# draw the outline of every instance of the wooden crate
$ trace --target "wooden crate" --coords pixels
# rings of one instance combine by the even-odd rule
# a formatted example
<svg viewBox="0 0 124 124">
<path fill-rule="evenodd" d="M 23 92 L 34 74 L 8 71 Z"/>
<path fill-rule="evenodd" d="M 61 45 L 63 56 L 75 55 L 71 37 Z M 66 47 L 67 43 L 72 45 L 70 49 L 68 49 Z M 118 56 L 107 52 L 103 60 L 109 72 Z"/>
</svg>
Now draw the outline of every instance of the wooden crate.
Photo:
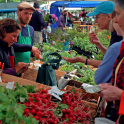
<svg viewBox="0 0 124 124">
<path fill-rule="evenodd" d="M 81 21 L 73 21 L 73 24 L 76 24 L 81 25 Z"/>
<path fill-rule="evenodd" d="M 73 86 L 79 88 L 81 88 L 81 85 L 84 84 L 80 82 L 75 80 L 70 80 L 68 84 L 68 85 Z"/>
<path fill-rule="evenodd" d="M 62 76 L 56 74 L 57 82 L 58 85 L 59 83 L 59 81 Z"/>
<path fill-rule="evenodd" d="M 3 73 L 1 77 L 3 81 L 4 80 L 7 84 L 7 82 L 13 82 L 14 80 L 14 83 L 18 82 L 23 85 L 27 84 L 28 85 L 36 85 L 36 87 L 42 88 L 51 89 L 49 86 L 38 83 L 30 80 L 24 79 L 23 78 L 10 75 L 6 74 Z"/>
<path fill-rule="evenodd" d="M 92 93 L 86 93 L 84 89 L 83 91 L 83 89 L 74 87 L 78 92 L 79 90 L 80 96 L 81 98 L 82 96 L 82 101 L 87 105 L 90 107 L 91 111 L 90 115 L 93 117 L 96 115 L 97 108 L 99 103 L 100 98 L 98 94 L 96 93 L 90 94 Z M 65 88 L 65 90 L 73 89 L 71 88 L 74 86 L 71 86 L 67 85 Z M 97 100 L 97 103 L 94 103 L 89 101 L 90 99 L 94 99 Z"/>
<path fill-rule="evenodd" d="M 66 72 L 58 70 L 55 70 L 56 75 L 63 76 L 64 76 Z"/>
<path fill-rule="evenodd" d="M 80 96 L 84 93 L 86 92 L 82 89 L 75 87 L 74 86 L 75 91 L 76 89 L 80 95 Z M 68 85 L 63 89 L 68 90 L 72 89 L 73 86 L 70 86 Z"/>
<path fill-rule="evenodd" d="M 94 71 L 98 70 L 97 69 L 96 67 L 90 65 L 90 69 Z M 87 68 L 87 65 L 84 65 L 85 68 Z"/>
</svg>

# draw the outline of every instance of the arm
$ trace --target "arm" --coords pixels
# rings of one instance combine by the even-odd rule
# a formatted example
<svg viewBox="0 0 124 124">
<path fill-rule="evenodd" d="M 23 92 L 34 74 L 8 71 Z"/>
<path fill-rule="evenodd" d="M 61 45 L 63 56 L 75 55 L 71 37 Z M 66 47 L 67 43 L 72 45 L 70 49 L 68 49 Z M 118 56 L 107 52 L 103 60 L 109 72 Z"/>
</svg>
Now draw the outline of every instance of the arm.
<svg viewBox="0 0 124 124">
<path fill-rule="evenodd" d="M 106 53 L 107 49 L 106 47 L 101 44 L 101 41 L 99 45 L 96 46 L 103 52 L 104 55 Z"/>
<path fill-rule="evenodd" d="M 41 54 L 37 47 L 33 47 L 35 46 L 25 44 L 13 43 L 14 51 L 15 52 L 24 52 L 31 51 L 36 58 L 40 59 L 41 58 Z"/>
<path fill-rule="evenodd" d="M 43 18 L 41 13 L 39 11 L 39 22 L 41 26 L 46 27 L 48 26 L 48 23 L 44 22 Z"/>
<path fill-rule="evenodd" d="M 13 47 L 15 52 L 25 52 L 33 50 L 32 49 L 32 45 L 25 44 L 13 43 Z"/>
<path fill-rule="evenodd" d="M 82 62 L 82 63 L 86 63 L 86 58 L 79 57 L 69 58 L 63 57 L 63 59 L 71 63 Z M 102 62 L 98 60 L 94 60 L 88 59 L 87 62 L 88 65 L 93 65 L 91 66 L 98 67 L 101 63 Z"/>
<path fill-rule="evenodd" d="M 106 53 L 107 49 L 107 48 L 102 45 L 98 38 L 96 34 L 92 31 L 89 35 L 89 41 L 97 46 L 103 53 L 104 55 Z"/>
<path fill-rule="evenodd" d="M 16 72 L 15 68 L 5 68 L 7 69 L 3 69 L 3 73 L 8 74 L 15 76 L 16 76 Z"/>
<path fill-rule="evenodd" d="M 16 73 L 22 69 L 24 67 L 25 68 L 23 72 L 24 72 L 29 68 L 25 67 L 29 64 L 28 63 L 20 62 L 19 61 L 15 68 L 7 68 L 3 69 L 3 73 L 4 73 L 16 76 Z"/>
</svg>

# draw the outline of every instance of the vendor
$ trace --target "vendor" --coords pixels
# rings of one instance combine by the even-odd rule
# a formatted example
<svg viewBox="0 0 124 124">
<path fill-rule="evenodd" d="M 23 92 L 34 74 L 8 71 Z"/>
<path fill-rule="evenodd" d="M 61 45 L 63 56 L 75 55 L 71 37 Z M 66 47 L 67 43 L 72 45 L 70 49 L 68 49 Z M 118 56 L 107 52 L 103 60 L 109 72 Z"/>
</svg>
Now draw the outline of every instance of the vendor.
<svg viewBox="0 0 124 124">
<path fill-rule="evenodd" d="M 23 2 L 17 5 L 18 11 L 17 9 L 18 18 L 17 23 L 19 23 L 21 25 L 22 29 L 17 39 L 17 43 L 14 43 L 13 45 L 15 53 L 15 60 L 16 60 L 15 64 L 16 66 L 18 62 L 21 62 L 30 63 L 31 51 L 35 57 L 39 59 L 41 58 L 41 54 L 37 47 L 35 47 L 33 46 L 34 30 L 32 26 L 28 25 L 28 24 L 31 19 L 32 15 L 35 10 L 35 8 L 27 2 Z"/>
<path fill-rule="evenodd" d="M 15 66 L 14 51 L 12 44 L 16 42 L 17 42 L 17 38 L 21 30 L 21 27 L 15 20 L 11 19 L 2 19 L 4 20 L 0 20 L 0 61 L 3 65 L 4 62 L 4 66 L 3 73 L 5 73 L 10 74 L 16 76 L 16 73 L 20 71 L 23 67 L 27 67 L 25 66 L 29 64 L 22 62 L 17 63 L 16 68 Z M 24 68 L 26 69 L 22 72 L 26 71 L 27 68 Z"/>
<path fill-rule="evenodd" d="M 114 114 L 116 115 L 116 121 L 118 118 L 118 123 L 120 124 L 124 124 L 124 39 L 121 45 L 120 53 L 115 62 L 113 69 L 112 81 L 112 85 L 107 83 L 103 84 L 100 84 L 101 89 L 100 96 L 102 96 L 105 100 L 110 101 L 114 101 L 113 104 L 115 104 L 115 110 L 116 110 Z M 120 0 L 115 0 L 115 11 L 116 15 L 113 22 L 118 23 L 118 24 L 124 33 L 124 22 L 122 21 L 124 18 L 124 1 Z M 123 36 L 124 38 L 124 34 L 123 32 Z"/>
</svg>

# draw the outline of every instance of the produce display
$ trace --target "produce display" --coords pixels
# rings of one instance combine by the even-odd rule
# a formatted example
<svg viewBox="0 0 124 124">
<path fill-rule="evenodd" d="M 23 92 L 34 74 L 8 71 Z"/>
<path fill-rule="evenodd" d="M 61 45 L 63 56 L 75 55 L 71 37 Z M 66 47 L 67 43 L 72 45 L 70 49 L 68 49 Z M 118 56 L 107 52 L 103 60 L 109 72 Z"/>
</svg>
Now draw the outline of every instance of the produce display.
<svg viewBox="0 0 124 124">
<path fill-rule="evenodd" d="M 66 71 L 64 72 L 68 71 L 70 72 L 74 70 L 75 69 L 79 70 L 78 71 L 78 75 L 79 74 L 83 76 L 85 77 L 80 77 L 78 78 L 74 77 L 74 81 L 75 80 L 79 81 L 83 83 L 88 83 L 94 85 L 95 85 L 94 78 L 95 71 L 91 70 L 89 66 L 86 66 L 89 68 L 84 68 L 85 63 L 84 65 L 84 63 L 77 62 L 79 63 L 72 63 L 72 64 L 62 59 L 60 62 L 60 66 L 63 67 L 59 69 L 62 71 Z M 40 49 L 38 50 L 41 50 L 41 59 L 44 63 L 44 61 L 48 61 L 47 57 L 46 59 L 47 54 L 51 52 L 55 52 L 59 53 L 62 57 L 74 58 L 76 55 L 77 57 L 81 55 L 77 54 L 77 52 L 73 51 L 71 52 L 73 53 L 67 52 L 69 51 L 59 50 L 53 46 L 49 43 L 50 44 L 46 43 L 43 43 L 43 45 L 34 45 L 36 46 Z M 54 56 L 50 56 L 50 58 L 55 58 Z"/>
<path fill-rule="evenodd" d="M 0 124 L 94 124 L 94 116 L 98 113 L 97 110 L 99 102 L 99 95 L 96 93 L 91 94 L 86 92 L 85 90 L 73 87 L 71 87 L 76 85 L 71 85 L 72 82 L 63 89 L 60 91 L 63 91 L 63 94 L 55 97 L 55 94 L 53 97 L 53 92 L 50 93 L 49 90 L 52 87 L 47 88 L 43 87 L 42 88 L 43 84 L 33 85 L 22 85 L 17 82 L 12 90 L 0 85 Z M 102 60 L 104 55 L 96 46 L 90 43 L 88 34 L 89 32 L 82 33 L 80 29 L 75 25 L 74 25 L 72 30 L 67 30 L 64 33 L 58 30 L 59 29 L 54 30 L 54 34 L 51 34 L 48 38 L 50 43 L 46 43 L 40 44 L 41 43 L 36 43 L 33 45 L 40 50 L 41 54 L 41 59 L 42 63 L 51 59 L 57 59 L 57 57 L 51 55 L 50 58 L 47 58 L 47 54 L 53 52 L 57 52 L 63 57 L 73 58 L 80 56 L 86 58 L 89 56 L 83 54 L 79 54 L 79 51 L 74 50 L 74 48 L 81 50 L 86 53 L 90 53 L 90 59 Z M 91 85 L 95 85 L 94 77 L 95 71 L 88 64 L 87 66 L 83 63 L 78 62 L 76 63 L 70 63 L 62 59 L 60 62 L 60 66 L 59 71 L 67 72 L 71 72 L 76 70 L 76 76 L 74 76 L 72 81 L 77 83 L 78 81 L 77 87 L 81 87 L 82 83 L 86 83 Z M 108 48 L 108 45 L 110 41 L 110 33 L 107 31 L 99 31 L 96 29 L 95 31 L 100 41 L 104 46 Z M 50 20 L 49 13 L 45 18 L 46 21 L 50 21 L 54 22 L 56 18 L 55 17 Z M 67 44 L 68 50 L 65 49 Z M 55 15 L 50 15 L 53 16 Z M 33 78 L 33 73 L 32 76 Z M 59 76 L 61 79 L 60 75 Z M 94 87 L 96 86 L 91 86 Z M 100 111 L 99 114 L 100 116 Z"/>
<path fill-rule="evenodd" d="M 72 30 L 66 30 L 66 32 L 63 32 L 58 29 L 55 29 L 53 34 L 48 37 L 49 39 L 49 43 L 37 44 L 34 45 L 41 51 L 41 61 L 45 62 L 46 61 L 48 60 L 46 56 L 47 56 L 47 54 L 51 52 L 55 52 L 59 53 L 62 57 L 72 58 L 76 57 L 81 56 L 79 51 L 84 51 L 82 52 L 86 54 L 82 54 L 84 58 L 89 57 L 87 58 L 98 60 L 102 60 L 104 55 L 94 44 L 90 43 L 89 38 L 89 32 L 83 32 L 79 29 L 77 25 L 74 25 Z M 83 75 L 79 78 L 73 77 L 73 79 L 83 83 L 88 83 L 92 85 L 96 85 L 94 81 L 94 77 L 95 71 L 94 71 L 87 66 L 87 68 L 84 68 L 84 64 L 82 63 L 74 63 L 72 64 L 62 59 L 60 62 L 60 66 L 61 66 L 60 70 L 65 72 L 68 71 L 70 72 L 74 70 L 75 69 L 77 69 L 78 74 Z M 109 47 L 110 38 L 110 34 L 109 32 L 105 30 L 103 31 L 99 31 L 99 29 L 95 29 L 95 33 L 96 33 L 101 43 L 107 48 Z M 63 45 L 63 43 L 66 43 L 67 41 L 70 45 L 70 49 L 75 49 L 70 51 L 65 51 Z M 53 56 L 49 57 L 52 58 L 56 58 Z M 87 56 L 84 56 L 85 55 Z"/>
<path fill-rule="evenodd" d="M 61 102 L 50 95 L 52 94 L 48 94 L 48 90 L 44 89 L 44 88 L 36 90 L 36 86 L 30 85 L 22 85 L 22 86 L 17 82 L 15 85 L 16 88 L 14 90 L 6 89 L 5 87 L 1 86 L 0 87 L 0 96 L 1 94 L 0 101 L 0 122 L 3 124 L 30 124 L 79 124 L 90 124 L 90 122 L 92 118 L 90 114 L 92 110 L 84 101 L 82 101 L 83 96 L 82 96 L 81 92 L 73 87 L 72 88 L 67 90 L 62 90 L 66 92 L 61 96 L 62 100 Z"/>
</svg>

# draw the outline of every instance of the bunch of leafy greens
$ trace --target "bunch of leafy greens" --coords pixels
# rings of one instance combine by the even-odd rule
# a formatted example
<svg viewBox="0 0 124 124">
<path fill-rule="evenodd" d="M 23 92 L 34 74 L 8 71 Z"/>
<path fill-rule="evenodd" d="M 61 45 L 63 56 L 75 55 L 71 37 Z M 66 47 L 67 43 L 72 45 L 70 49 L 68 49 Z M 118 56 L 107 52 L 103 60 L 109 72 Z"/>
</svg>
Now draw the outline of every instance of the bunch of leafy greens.
<svg viewBox="0 0 124 124">
<path fill-rule="evenodd" d="M 27 91 L 26 88 L 22 88 L 19 84 L 20 83 L 16 83 L 16 87 L 17 86 L 15 90 L 14 91 L 9 89 L 4 88 L 6 87 L 0 86 L 0 97 L 1 95 L 0 100 L 0 120 L 1 120 L 3 124 L 22 124 L 20 123 L 27 124 L 38 124 L 38 123 L 35 118 L 32 117 L 34 116 L 29 115 L 31 116 L 27 117 L 23 116 L 24 111 L 25 107 L 25 105 L 17 103 L 19 102 L 17 101 L 24 101 L 25 98 L 25 101 L 28 97 Z M 28 90 L 30 89 L 29 87 Z"/>
<path fill-rule="evenodd" d="M 89 65 L 88 67 L 87 65 L 87 69 L 82 71 L 82 76 L 84 76 L 79 78 L 73 77 L 73 79 L 83 83 L 87 83 L 91 85 L 96 85 L 95 80 L 94 82 L 94 77 L 95 71 L 91 70 Z"/>
</svg>

